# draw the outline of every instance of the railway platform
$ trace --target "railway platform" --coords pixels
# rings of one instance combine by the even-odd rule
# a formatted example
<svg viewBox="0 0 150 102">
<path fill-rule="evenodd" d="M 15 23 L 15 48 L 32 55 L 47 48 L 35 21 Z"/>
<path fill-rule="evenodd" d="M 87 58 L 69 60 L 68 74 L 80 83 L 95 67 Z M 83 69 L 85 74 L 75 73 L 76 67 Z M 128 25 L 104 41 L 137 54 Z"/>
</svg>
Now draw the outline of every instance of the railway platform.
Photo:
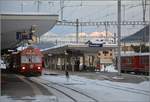
<svg viewBox="0 0 150 102">
<path fill-rule="evenodd" d="M 28 80 L 28 77 L 24 77 L 24 76 L 11 73 L 1 73 L 1 97 L 9 97 L 7 98 L 12 100 L 12 102 L 20 101 L 19 102 L 21 101 L 22 102 L 22 101 L 29 102 L 35 101 L 35 97 L 39 96 L 43 96 L 43 97 L 47 96 L 49 97 L 54 95 L 48 90 L 42 86 L 36 83 L 31 81 L 32 80 Z M 10 100 L 9 102 L 11 102 Z"/>
</svg>

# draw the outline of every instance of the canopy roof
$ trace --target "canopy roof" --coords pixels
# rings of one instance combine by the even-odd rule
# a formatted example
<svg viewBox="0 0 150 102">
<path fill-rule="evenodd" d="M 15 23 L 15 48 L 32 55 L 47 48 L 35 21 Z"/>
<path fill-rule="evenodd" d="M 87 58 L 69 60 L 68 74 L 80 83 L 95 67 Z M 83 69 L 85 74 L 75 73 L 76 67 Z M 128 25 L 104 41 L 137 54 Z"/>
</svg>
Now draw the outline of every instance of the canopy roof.
<svg viewBox="0 0 150 102">
<path fill-rule="evenodd" d="M 57 22 L 58 18 L 58 15 L 43 14 L 37 13 L 39 14 L 31 13 L 27 14 L 19 13 L 8 13 L 10 14 L 6 13 L 8 14 L 1 14 L 1 48 L 4 49 L 11 48 L 15 47 L 18 42 L 18 40 L 16 38 L 16 33 L 19 32 L 25 32 L 23 31 L 29 32 L 31 28 L 31 27 L 35 26 L 34 27 L 36 30 L 35 34 L 37 35 L 35 36 L 40 36 L 45 33 L 49 31 Z"/>
<path fill-rule="evenodd" d="M 101 47 L 91 47 L 87 44 L 68 44 L 70 45 L 66 45 L 56 46 L 42 50 L 43 54 L 65 54 L 65 51 L 74 51 L 72 52 L 76 51 L 84 53 L 96 53 L 101 50 L 110 50 L 118 47 L 117 46 L 116 44 L 112 44 L 106 45 L 106 44 Z"/>
</svg>

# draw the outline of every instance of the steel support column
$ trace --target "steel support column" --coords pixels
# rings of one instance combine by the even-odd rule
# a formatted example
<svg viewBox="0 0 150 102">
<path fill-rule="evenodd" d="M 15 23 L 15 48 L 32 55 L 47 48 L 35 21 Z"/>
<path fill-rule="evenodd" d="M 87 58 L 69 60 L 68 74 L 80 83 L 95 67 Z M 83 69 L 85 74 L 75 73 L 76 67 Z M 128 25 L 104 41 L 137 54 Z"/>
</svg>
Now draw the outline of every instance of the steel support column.
<svg viewBox="0 0 150 102">
<path fill-rule="evenodd" d="M 121 58 L 120 60 L 121 52 L 121 40 L 120 42 L 121 36 L 121 0 L 118 0 L 118 23 L 117 27 L 118 35 L 118 52 L 117 50 L 118 54 L 117 61 L 118 75 L 121 75 L 121 64 L 120 66 L 121 63 L 120 62 Z"/>
</svg>

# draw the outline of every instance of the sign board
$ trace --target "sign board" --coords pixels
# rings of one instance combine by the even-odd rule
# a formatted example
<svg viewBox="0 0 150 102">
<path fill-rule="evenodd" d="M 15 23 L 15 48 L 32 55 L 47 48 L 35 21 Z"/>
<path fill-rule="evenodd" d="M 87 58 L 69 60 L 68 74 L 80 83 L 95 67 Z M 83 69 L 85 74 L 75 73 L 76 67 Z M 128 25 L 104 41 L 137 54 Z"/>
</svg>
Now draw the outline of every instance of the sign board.
<svg viewBox="0 0 150 102">
<path fill-rule="evenodd" d="M 105 43 L 99 43 L 101 42 L 95 43 L 94 43 L 89 40 L 90 41 L 88 41 L 84 44 L 88 44 L 90 48 L 91 47 L 103 47 L 103 44 Z"/>
<path fill-rule="evenodd" d="M 16 32 L 16 38 L 17 40 L 21 40 L 21 32 Z"/>
<path fill-rule="evenodd" d="M 19 40 L 31 40 L 32 38 L 32 33 L 19 32 L 16 32 L 16 39 Z"/>
<path fill-rule="evenodd" d="M 89 43 L 89 47 L 103 47 L 103 44 L 91 43 Z"/>
</svg>

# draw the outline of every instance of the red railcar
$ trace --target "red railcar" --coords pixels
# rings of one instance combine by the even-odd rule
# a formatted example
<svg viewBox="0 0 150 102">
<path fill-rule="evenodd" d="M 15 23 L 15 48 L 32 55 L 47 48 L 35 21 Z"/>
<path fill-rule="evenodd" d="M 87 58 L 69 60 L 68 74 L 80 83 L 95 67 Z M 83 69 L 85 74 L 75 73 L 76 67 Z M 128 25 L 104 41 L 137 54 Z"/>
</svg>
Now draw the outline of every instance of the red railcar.
<svg viewBox="0 0 150 102">
<path fill-rule="evenodd" d="M 43 56 L 40 50 L 40 49 L 32 47 L 32 46 L 29 47 L 19 52 L 16 52 L 12 54 L 12 58 L 11 61 L 12 61 L 11 65 L 13 69 L 14 70 L 20 73 L 27 75 L 32 73 L 33 74 L 37 74 L 41 75 L 42 71 L 42 62 L 43 64 L 42 58 Z"/>
<path fill-rule="evenodd" d="M 135 53 L 131 54 L 125 54 L 121 56 L 121 71 L 124 72 L 128 72 L 143 73 L 149 73 L 149 66 L 150 64 L 149 63 L 150 53 Z"/>
</svg>

